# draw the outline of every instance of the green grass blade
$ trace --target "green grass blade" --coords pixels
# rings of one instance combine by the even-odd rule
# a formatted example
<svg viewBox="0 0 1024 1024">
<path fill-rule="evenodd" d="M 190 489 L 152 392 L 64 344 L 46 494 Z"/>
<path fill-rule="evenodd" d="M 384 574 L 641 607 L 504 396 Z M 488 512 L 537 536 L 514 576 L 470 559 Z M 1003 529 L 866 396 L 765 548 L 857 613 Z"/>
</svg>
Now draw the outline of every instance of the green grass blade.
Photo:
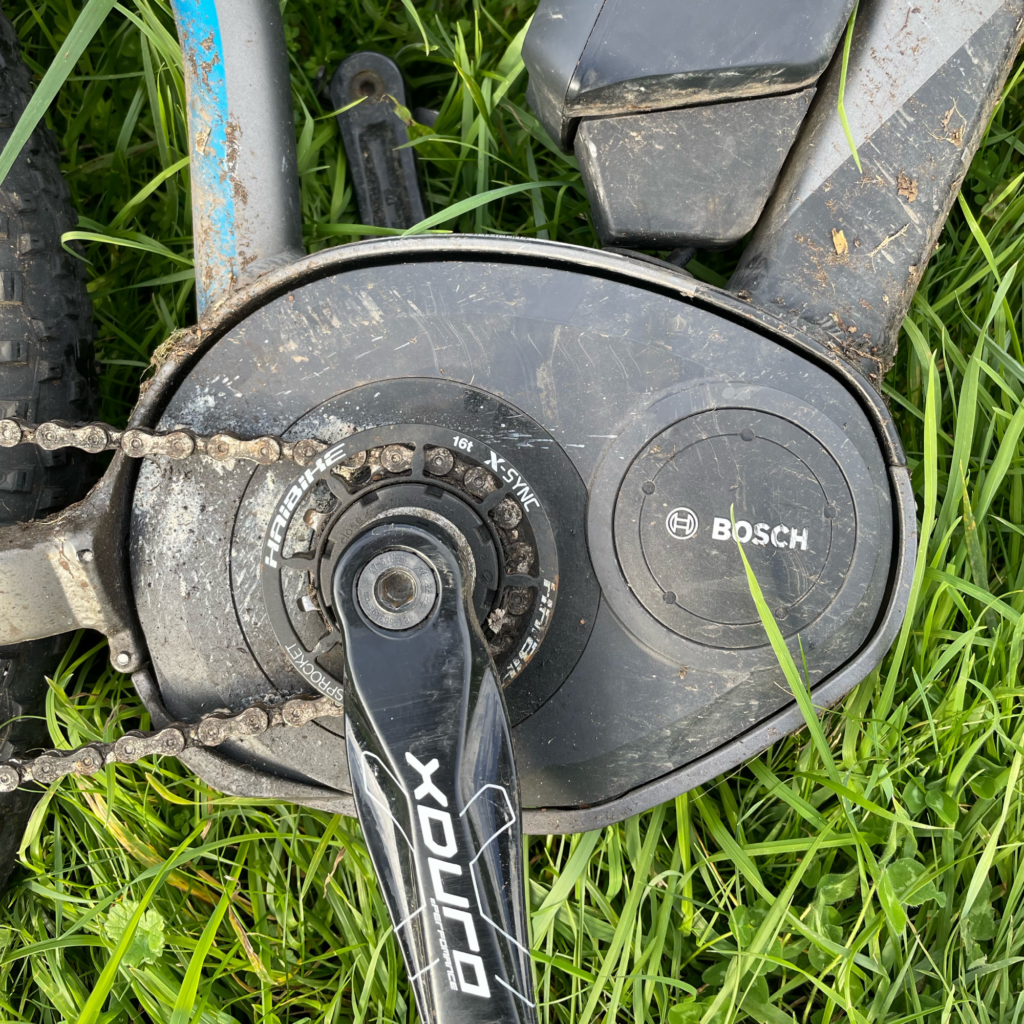
<svg viewBox="0 0 1024 1024">
<path fill-rule="evenodd" d="M 197 826 L 176 849 L 171 857 L 167 859 L 148 887 L 139 902 L 120 941 L 112 952 L 75 1024 L 97 1024 L 101 1015 L 102 1007 L 114 984 L 121 962 L 131 943 L 142 917 L 156 893 L 176 865 L 184 860 L 186 852 L 194 839 L 198 837 L 206 823 Z"/>
<path fill-rule="evenodd" d="M 736 540 L 736 545 L 745 570 L 750 593 L 773 651 L 801 711 L 813 744 L 831 781 L 837 786 L 841 786 L 840 776 L 830 747 L 823 731 L 809 691 L 804 682 L 786 642 L 764 597 L 759 583 L 747 558 L 743 544 Z M 734 507 L 730 506 L 730 517 L 733 522 L 733 535 L 735 538 L 735 520 Z"/>
<path fill-rule="evenodd" d="M 892 706 L 898 678 L 914 621 L 913 610 L 917 605 L 924 581 L 929 547 L 934 526 L 938 484 L 938 457 L 937 444 L 938 424 L 941 408 L 941 394 L 938 374 L 933 356 L 928 363 L 929 384 L 926 401 L 924 429 L 924 476 L 925 490 L 914 575 L 908 600 L 908 612 L 902 625 L 883 690 L 875 707 L 876 718 L 880 721 L 887 719 Z"/>
<path fill-rule="evenodd" d="M 86 48 L 114 5 L 115 0 L 88 0 L 60 49 L 57 59 L 50 66 L 26 107 L 0 155 L 0 185 L 4 182 L 15 161 Z"/>
<path fill-rule="evenodd" d="M 492 189 L 461 201 L 425 219 L 401 233 L 405 235 L 419 234 L 428 230 L 457 219 L 465 214 L 476 210 L 492 202 L 526 191 L 550 187 L 554 188 L 572 183 L 564 181 L 534 181 Z"/>
<path fill-rule="evenodd" d="M 858 171 L 862 173 L 862 168 L 855 139 L 849 122 L 844 103 L 848 68 L 853 35 L 859 3 L 857 0 L 851 12 L 846 31 L 845 36 L 838 94 L 837 112 Z"/>
<path fill-rule="evenodd" d="M 235 887 L 234 883 L 230 883 L 221 896 L 201 935 L 189 961 L 182 984 L 171 1014 L 169 1024 L 191 1024 L 203 967 L 216 937 L 217 931 L 231 902 Z"/>
</svg>

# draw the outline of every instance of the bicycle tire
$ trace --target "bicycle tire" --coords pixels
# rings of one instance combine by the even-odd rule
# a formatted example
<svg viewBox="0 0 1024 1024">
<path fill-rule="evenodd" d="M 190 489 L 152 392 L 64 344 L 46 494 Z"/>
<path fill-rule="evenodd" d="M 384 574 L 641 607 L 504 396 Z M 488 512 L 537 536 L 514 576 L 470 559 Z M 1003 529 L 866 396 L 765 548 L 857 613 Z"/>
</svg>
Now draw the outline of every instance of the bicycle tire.
<svg viewBox="0 0 1024 1024">
<path fill-rule="evenodd" d="M 0 186 L 0 416 L 19 416 L 40 422 L 53 419 L 86 420 L 95 408 L 91 304 L 86 293 L 84 264 L 62 248 L 61 235 L 77 223 L 68 188 L 60 173 L 59 151 L 53 133 L 40 124 Z M 49 745 L 44 712 L 47 676 L 54 675 L 70 638 L 57 637 L 0 648 L 0 759 Z M 0 450 L 0 526 L 49 515 L 84 496 L 91 481 L 91 466 L 85 453 L 46 452 L 26 445 Z M 33 91 L 13 23 L 0 11 L 0 149 L 7 142 Z M 40 793 L 22 790 L 0 797 L 0 893 L 7 887 L 25 825 Z"/>
</svg>

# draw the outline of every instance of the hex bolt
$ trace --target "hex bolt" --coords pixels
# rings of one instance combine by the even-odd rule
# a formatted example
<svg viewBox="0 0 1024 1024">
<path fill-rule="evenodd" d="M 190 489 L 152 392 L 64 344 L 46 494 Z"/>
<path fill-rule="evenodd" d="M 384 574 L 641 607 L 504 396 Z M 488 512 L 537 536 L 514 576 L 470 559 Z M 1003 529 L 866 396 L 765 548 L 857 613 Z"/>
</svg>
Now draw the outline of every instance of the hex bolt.
<svg viewBox="0 0 1024 1024">
<path fill-rule="evenodd" d="M 534 603 L 534 591 L 524 588 L 510 588 L 506 594 L 504 605 L 507 612 L 512 615 L 522 615 L 528 612 Z"/>
<path fill-rule="evenodd" d="M 480 498 L 484 498 L 490 493 L 497 489 L 498 485 L 490 473 L 481 467 L 477 466 L 466 472 L 464 479 L 464 484 L 467 490 L 473 495 Z"/>
<path fill-rule="evenodd" d="M 436 447 L 426 453 L 426 470 L 433 475 L 440 476 L 446 475 L 450 472 L 454 465 L 454 455 L 448 449 L 441 447 Z"/>
<path fill-rule="evenodd" d="M 399 612 L 415 599 L 417 590 L 415 577 L 409 572 L 400 566 L 385 570 L 379 577 L 375 583 L 374 594 L 376 599 L 382 606 L 394 612 Z"/>
<path fill-rule="evenodd" d="M 433 569 L 428 561 L 419 554 L 405 550 L 387 550 L 373 557 L 360 572 L 357 585 L 358 602 L 365 615 L 375 624 L 389 630 L 410 629 L 425 620 L 433 609 L 439 588 Z"/>
</svg>

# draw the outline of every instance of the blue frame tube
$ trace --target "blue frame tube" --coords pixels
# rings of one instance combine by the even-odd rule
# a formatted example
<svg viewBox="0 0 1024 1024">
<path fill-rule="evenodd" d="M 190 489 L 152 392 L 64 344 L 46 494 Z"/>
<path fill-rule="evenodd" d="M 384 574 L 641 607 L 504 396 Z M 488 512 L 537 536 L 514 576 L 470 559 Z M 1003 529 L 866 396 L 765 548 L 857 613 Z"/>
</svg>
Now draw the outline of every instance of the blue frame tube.
<svg viewBox="0 0 1024 1024">
<path fill-rule="evenodd" d="M 282 20 L 277 0 L 172 0 L 183 55 L 188 109 L 197 298 L 199 317 L 237 288 L 258 277 L 261 272 L 303 255 L 294 119 Z"/>
</svg>

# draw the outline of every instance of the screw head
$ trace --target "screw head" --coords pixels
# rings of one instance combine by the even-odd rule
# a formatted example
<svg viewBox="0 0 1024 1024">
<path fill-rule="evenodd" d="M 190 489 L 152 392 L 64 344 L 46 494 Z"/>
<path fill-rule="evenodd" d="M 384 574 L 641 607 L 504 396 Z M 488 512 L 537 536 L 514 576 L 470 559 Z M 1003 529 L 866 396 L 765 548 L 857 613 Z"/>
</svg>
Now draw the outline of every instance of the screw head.
<svg viewBox="0 0 1024 1024">
<path fill-rule="evenodd" d="M 364 566 L 358 578 L 357 589 L 358 602 L 365 615 L 375 624 L 389 630 L 409 629 L 421 623 L 432 611 L 439 588 L 433 569 L 421 555 L 408 550 L 388 550 L 374 557 Z"/>
<path fill-rule="evenodd" d="M 443 476 L 450 472 L 454 465 L 454 456 L 450 450 L 439 447 L 433 449 L 426 454 L 426 463 L 428 471 L 434 475 Z"/>
<path fill-rule="evenodd" d="M 123 651 L 117 654 L 114 660 L 116 665 L 121 668 L 126 668 L 131 662 L 131 656 L 129 652 Z"/>
<path fill-rule="evenodd" d="M 412 573 L 401 567 L 395 567 L 386 570 L 378 577 L 375 584 L 374 595 L 378 602 L 384 607 L 394 612 L 399 612 L 415 599 L 417 590 L 416 580 Z"/>
<path fill-rule="evenodd" d="M 402 445 L 395 444 L 384 447 L 381 459 L 384 466 L 389 472 L 396 473 L 403 472 L 411 466 L 412 454 Z"/>
</svg>

